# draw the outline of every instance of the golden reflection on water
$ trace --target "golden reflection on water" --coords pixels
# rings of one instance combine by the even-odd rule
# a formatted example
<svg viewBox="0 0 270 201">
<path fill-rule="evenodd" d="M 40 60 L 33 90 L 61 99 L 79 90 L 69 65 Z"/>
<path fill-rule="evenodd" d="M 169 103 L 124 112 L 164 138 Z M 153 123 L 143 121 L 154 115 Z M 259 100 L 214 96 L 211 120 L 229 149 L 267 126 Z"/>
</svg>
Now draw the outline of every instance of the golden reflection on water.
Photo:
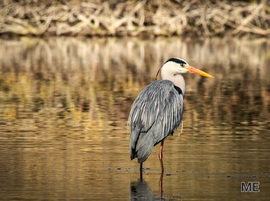
<svg viewBox="0 0 270 201">
<path fill-rule="evenodd" d="M 4 182 L 0 186 L 6 198 L 13 199 L 17 197 L 28 199 L 48 198 L 53 199 L 61 198 L 68 199 L 83 198 L 124 199 L 136 197 L 132 189 L 145 189 L 143 196 L 160 197 L 167 199 L 197 198 L 209 198 L 243 196 L 240 191 L 240 181 L 250 181 L 249 175 L 253 174 L 261 183 L 261 194 L 270 196 L 266 190 L 269 185 L 269 134 L 270 82 L 269 77 L 270 67 L 269 41 L 258 40 L 256 41 L 208 39 L 204 41 L 193 42 L 189 41 L 184 42 L 178 39 L 156 39 L 152 41 L 143 41 L 136 39 L 112 39 L 58 38 L 40 39 L 23 38 L 10 40 L 0 40 L 0 165 L 0 177 Z M 209 79 L 189 74 L 185 76 L 187 87 L 185 101 L 184 130 L 180 137 L 174 135 L 165 141 L 165 174 L 163 184 L 163 196 L 159 194 L 158 184 L 160 173 L 156 147 L 145 165 L 147 169 L 144 175 L 145 183 L 138 183 L 138 165 L 135 161 L 129 162 L 129 139 L 127 120 L 131 104 L 141 89 L 155 78 L 156 71 L 165 60 L 175 56 L 183 58 L 193 65 L 214 75 L 216 79 Z M 223 190 L 216 187 L 222 185 Z"/>
</svg>

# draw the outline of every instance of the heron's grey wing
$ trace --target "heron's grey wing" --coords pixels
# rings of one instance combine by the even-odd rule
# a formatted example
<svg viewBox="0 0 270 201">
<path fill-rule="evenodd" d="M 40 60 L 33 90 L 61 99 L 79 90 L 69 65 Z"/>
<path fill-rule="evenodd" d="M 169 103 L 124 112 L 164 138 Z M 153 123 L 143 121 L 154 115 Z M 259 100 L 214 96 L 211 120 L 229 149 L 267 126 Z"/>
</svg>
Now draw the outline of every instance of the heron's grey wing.
<svg viewBox="0 0 270 201">
<path fill-rule="evenodd" d="M 131 160 L 137 157 L 140 163 L 146 160 L 150 154 L 153 147 L 173 132 L 176 127 L 178 127 L 181 121 L 183 112 L 183 94 L 181 93 L 181 89 L 174 86 L 172 82 L 167 80 L 162 80 L 160 81 L 155 81 L 148 85 L 138 96 L 134 102 L 129 116 L 129 120 L 131 132 L 130 144 L 131 156 Z"/>
</svg>

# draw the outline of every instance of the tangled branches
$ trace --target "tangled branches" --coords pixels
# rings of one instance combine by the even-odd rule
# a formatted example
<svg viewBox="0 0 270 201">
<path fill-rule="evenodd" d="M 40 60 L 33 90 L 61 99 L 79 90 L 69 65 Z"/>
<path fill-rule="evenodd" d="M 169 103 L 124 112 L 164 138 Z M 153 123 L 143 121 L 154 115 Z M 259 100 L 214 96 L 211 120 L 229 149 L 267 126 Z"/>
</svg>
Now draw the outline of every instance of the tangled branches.
<svg viewBox="0 0 270 201">
<path fill-rule="evenodd" d="M 0 5 L 0 34 L 29 35 L 41 36 L 42 35 L 72 35 L 95 36 L 193 36 L 201 37 L 204 36 L 222 36 L 227 35 L 241 36 L 251 34 L 261 36 L 270 36 L 270 6 L 268 1 L 264 0 L 258 2 L 228 1 L 199 0 L 185 1 L 157 1 L 145 0 L 137 1 L 133 0 L 129 1 L 122 0 L 107 1 L 97 0 L 89 2 L 87 1 L 61 1 L 57 0 L 46 2 L 48 1 L 27 0 L 23 3 L 19 3 L 12 0 L 5 0 Z"/>
</svg>

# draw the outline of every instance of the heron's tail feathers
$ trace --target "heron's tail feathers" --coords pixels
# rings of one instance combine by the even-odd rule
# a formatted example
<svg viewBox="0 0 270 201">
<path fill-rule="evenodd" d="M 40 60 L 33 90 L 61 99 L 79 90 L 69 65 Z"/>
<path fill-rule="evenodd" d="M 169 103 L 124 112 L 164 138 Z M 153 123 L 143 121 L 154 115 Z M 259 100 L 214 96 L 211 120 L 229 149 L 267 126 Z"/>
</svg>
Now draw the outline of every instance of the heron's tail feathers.
<svg viewBox="0 0 270 201">
<path fill-rule="evenodd" d="M 146 160 L 149 156 L 150 155 L 152 150 L 154 146 L 153 140 L 152 140 L 148 142 L 145 142 L 143 147 L 142 148 L 138 150 L 138 163 L 142 163 L 142 162 L 146 161 Z"/>
<path fill-rule="evenodd" d="M 140 134 L 134 146 L 131 146 L 131 154 L 130 156 L 131 160 L 137 157 L 138 157 L 138 162 L 141 163 L 145 161 L 149 156 L 155 144 L 152 135 L 151 137 L 151 133 L 140 133 Z"/>
</svg>

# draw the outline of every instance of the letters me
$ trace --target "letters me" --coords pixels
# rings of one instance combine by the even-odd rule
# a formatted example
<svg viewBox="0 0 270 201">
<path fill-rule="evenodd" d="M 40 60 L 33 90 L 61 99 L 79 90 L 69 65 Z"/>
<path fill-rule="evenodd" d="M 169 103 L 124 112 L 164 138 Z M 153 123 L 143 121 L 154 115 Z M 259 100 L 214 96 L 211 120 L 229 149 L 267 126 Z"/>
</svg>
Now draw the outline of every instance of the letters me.
<svg viewBox="0 0 270 201">
<path fill-rule="evenodd" d="M 244 183 L 246 182 L 241 182 L 241 192 L 260 192 L 259 186 L 260 184 L 260 182 L 256 181 L 252 181 L 254 182 L 250 182 Z"/>
</svg>

